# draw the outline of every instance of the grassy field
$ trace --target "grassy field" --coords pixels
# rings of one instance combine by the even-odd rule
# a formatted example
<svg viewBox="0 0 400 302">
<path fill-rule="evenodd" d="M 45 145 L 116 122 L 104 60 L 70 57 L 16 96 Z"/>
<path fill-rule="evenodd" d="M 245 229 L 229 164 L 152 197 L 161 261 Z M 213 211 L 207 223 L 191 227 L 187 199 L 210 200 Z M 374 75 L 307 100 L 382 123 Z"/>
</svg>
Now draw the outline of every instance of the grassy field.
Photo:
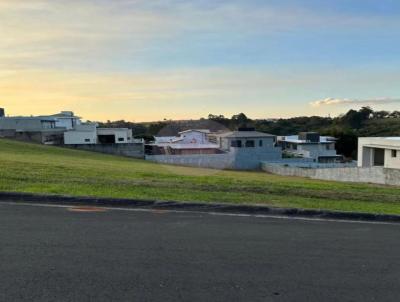
<svg viewBox="0 0 400 302">
<path fill-rule="evenodd" d="M 5 191 L 71 195 L 78 196 L 114 197 L 127 198 L 184 201 L 221 202 L 259 204 L 283 207 L 288 207 L 381 213 L 400 214 L 400 188 L 361 184 L 352 184 L 312 180 L 300 178 L 284 177 L 257 172 L 213 171 L 212 170 L 165 166 L 139 160 L 46 146 L 4 140 L 0 140 L 0 190 Z"/>
</svg>

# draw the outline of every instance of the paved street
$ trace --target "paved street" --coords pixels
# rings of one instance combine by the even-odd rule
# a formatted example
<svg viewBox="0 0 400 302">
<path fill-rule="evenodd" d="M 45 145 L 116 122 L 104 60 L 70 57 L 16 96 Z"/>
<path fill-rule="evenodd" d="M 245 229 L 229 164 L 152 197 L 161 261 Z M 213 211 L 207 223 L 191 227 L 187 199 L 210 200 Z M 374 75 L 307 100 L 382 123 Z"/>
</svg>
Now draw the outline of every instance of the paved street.
<svg viewBox="0 0 400 302">
<path fill-rule="evenodd" d="M 318 221 L 214 215 L 197 213 L 180 213 L 157 211 L 124 211 L 120 210 L 90 211 L 60 207 L 47 207 L 0 204 L 0 301 L 108 301 L 208 301 L 363 301 L 400 301 L 400 225 Z"/>
</svg>

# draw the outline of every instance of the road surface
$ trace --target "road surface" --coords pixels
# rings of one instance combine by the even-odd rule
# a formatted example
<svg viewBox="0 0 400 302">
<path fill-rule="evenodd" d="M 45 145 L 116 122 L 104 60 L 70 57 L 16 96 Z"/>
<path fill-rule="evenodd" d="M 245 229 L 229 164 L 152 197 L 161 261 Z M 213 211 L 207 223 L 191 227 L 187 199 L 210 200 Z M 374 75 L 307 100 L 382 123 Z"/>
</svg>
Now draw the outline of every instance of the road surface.
<svg viewBox="0 0 400 302">
<path fill-rule="evenodd" d="M 96 301 L 174 301 L 319 301 L 400 301 L 400 225 L 325 221 L 313 221 L 289 219 L 182 212 L 111 210 L 59 207 L 18 205 L 0 203 L 0 301 Z"/>
</svg>

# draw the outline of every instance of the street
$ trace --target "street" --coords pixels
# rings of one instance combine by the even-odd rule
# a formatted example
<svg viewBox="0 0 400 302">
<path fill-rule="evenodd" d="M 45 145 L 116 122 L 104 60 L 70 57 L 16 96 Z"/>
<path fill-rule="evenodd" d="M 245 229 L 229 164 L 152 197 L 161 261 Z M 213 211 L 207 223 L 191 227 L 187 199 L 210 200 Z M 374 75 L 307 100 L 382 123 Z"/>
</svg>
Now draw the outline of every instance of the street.
<svg viewBox="0 0 400 302">
<path fill-rule="evenodd" d="M 125 210 L 121 209 L 81 208 L 42 206 L 0 203 L 0 301 L 141 301 L 309 301 L 399 301 L 400 291 L 400 225 L 334 221 L 313 221 L 279 218 L 182 212 Z"/>
</svg>

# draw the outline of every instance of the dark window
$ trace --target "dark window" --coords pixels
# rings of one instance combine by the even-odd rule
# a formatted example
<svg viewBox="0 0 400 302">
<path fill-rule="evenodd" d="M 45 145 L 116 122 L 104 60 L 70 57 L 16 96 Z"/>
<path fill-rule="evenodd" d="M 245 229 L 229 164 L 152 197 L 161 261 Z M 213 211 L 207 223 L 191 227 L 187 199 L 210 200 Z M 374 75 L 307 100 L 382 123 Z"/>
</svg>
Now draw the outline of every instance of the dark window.
<svg viewBox="0 0 400 302">
<path fill-rule="evenodd" d="M 124 138 L 118 138 L 119 143 L 120 142 L 123 142 L 124 140 Z"/>
<path fill-rule="evenodd" d="M 254 148 L 255 147 L 255 143 L 254 140 L 247 140 L 246 143 L 246 147 L 249 148 Z"/>
<path fill-rule="evenodd" d="M 234 140 L 232 141 L 231 142 L 231 147 L 241 148 L 242 146 L 242 141 L 240 140 Z"/>
<path fill-rule="evenodd" d="M 292 144 L 292 148 L 293 150 L 297 150 L 298 148 L 297 149 L 297 144 Z"/>
<path fill-rule="evenodd" d="M 391 153 L 392 153 L 392 157 L 395 158 L 397 157 L 397 150 L 392 150 Z"/>
<path fill-rule="evenodd" d="M 263 141 L 261 140 L 259 140 L 259 147 L 262 147 L 263 145 Z"/>
<path fill-rule="evenodd" d="M 85 142 L 90 142 L 92 140 L 88 139 L 85 139 Z"/>
</svg>

